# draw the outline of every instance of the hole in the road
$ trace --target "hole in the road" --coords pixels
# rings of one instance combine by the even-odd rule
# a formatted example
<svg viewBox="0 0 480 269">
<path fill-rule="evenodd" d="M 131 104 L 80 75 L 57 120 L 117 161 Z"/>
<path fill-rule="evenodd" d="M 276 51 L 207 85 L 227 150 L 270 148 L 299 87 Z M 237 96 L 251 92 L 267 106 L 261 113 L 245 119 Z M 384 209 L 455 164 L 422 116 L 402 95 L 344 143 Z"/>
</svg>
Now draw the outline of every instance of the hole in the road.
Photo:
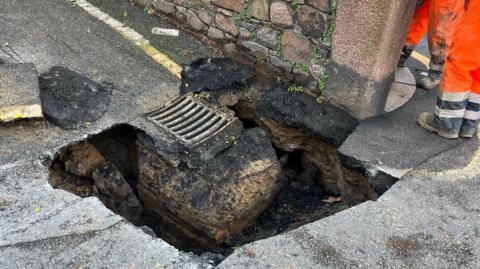
<svg viewBox="0 0 480 269">
<path fill-rule="evenodd" d="M 216 263 L 232 252 L 234 248 L 256 240 L 267 238 L 331 215 L 374 197 L 368 192 L 372 191 L 367 179 L 362 173 L 339 166 L 335 147 L 328 144 L 319 144 L 307 151 L 303 150 L 288 150 L 281 140 L 274 138 L 276 134 L 268 134 L 271 139 L 270 152 L 281 170 L 273 195 L 266 205 L 258 210 L 259 214 L 247 217 L 248 223 L 243 223 L 241 229 L 229 228 L 216 241 L 208 231 L 199 230 L 194 223 L 188 222 L 189 217 L 181 204 L 169 203 L 177 194 L 169 195 L 168 191 L 175 192 L 178 186 L 170 186 L 168 181 L 183 180 L 180 176 L 188 177 L 189 184 L 196 184 L 197 176 L 189 174 L 189 165 L 181 162 L 176 167 L 177 174 L 167 169 L 164 160 L 156 159 L 150 160 L 149 169 L 141 168 L 146 159 L 138 156 L 146 153 L 145 143 L 139 142 L 146 134 L 128 125 L 120 125 L 83 141 L 63 148 L 56 155 L 51 165 L 51 173 L 50 182 L 53 187 L 69 191 L 83 197 L 96 196 L 109 208 L 145 231 L 153 233 L 179 249 L 205 255 Z M 194 205 L 204 203 L 201 199 L 205 194 L 199 188 L 194 191 L 185 193 Z M 165 185 L 161 186 L 155 181 L 144 182 L 147 173 L 154 179 L 159 174 L 168 176 Z M 243 120 L 244 132 L 248 132 L 259 126 L 254 119 Z M 310 138 L 305 137 L 303 143 L 311 143 Z M 200 215 L 204 209 L 201 205 L 197 209 Z M 224 206 L 223 202 L 217 203 L 218 208 Z M 239 220 L 233 220 L 234 225 L 238 225 Z M 293 131 L 277 129 L 282 132 Z M 340 173 L 341 179 L 335 178 Z M 167 188 L 155 193 L 160 188 Z M 241 189 L 229 191 L 246 191 Z M 294 134 L 298 138 L 302 135 Z"/>
</svg>

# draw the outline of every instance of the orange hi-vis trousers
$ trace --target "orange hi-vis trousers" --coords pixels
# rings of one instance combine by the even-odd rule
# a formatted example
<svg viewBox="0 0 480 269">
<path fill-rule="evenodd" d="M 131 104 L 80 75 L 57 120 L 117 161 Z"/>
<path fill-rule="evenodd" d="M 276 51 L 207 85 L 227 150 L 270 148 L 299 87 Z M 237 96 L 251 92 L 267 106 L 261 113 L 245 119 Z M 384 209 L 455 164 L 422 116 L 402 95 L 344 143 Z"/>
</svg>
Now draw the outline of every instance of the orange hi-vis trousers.
<svg viewBox="0 0 480 269">
<path fill-rule="evenodd" d="M 428 26 L 429 10 L 430 0 L 425 0 L 421 5 L 421 6 L 416 9 L 412 20 L 410 24 L 409 29 L 406 40 L 406 45 L 411 46 L 416 46 L 427 32 Z"/>
<path fill-rule="evenodd" d="M 457 25 L 454 29 L 451 46 L 448 53 L 445 63 L 445 68 L 440 87 L 439 97 L 437 101 L 436 118 L 447 126 L 454 128 L 460 128 L 472 131 L 477 128 L 478 122 L 480 119 L 480 0 L 470 0 L 468 6 L 460 17 Z"/>
<path fill-rule="evenodd" d="M 432 56 L 431 61 L 432 63 L 437 65 L 443 63 L 452 39 L 453 32 L 460 16 L 464 9 L 464 0 L 425 0 L 422 5 L 418 8 L 416 10 L 408 31 L 406 42 L 406 46 L 416 46 L 427 32 L 429 50 Z"/>
</svg>

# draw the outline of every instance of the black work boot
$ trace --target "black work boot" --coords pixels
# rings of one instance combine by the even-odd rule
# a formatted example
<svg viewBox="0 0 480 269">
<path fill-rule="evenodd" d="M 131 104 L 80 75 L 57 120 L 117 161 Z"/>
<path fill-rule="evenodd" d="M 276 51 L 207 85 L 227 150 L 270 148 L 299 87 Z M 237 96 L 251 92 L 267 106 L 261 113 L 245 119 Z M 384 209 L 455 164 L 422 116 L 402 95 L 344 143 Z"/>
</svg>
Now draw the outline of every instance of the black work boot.
<svg viewBox="0 0 480 269">
<path fill-rule="evenodd" d="M 417 121 L 419 125 L 425 129 L 436 133 L 440 136 L 449 139 L 454 139 L 459 137 L 459 133 L 460 127 L 462 123 L 462 119 L 454 118 L 451 119 L 447 118 L 440 118 L 434 114 L 423 112 L 419 116 Z"/>
<path fill-rule="evenodd" d="M 406 66 L 406 62 L 413 52 L 415 47 L 416 46 L 407 46 L 407 45 L 403 47 L 402 52 L 398 65 L 398 67 L 404 67 Z"/>
<path fill-rule="evenodd" d="M 436 64 L 430 62 L 430 68 L 427 76 L 420 79 L 417 84 L 424 89 L 429 90 L 435 89 L 439 86 L 441 77 L 443 70 L 444 63 Z"/>
<path fill-rule="evenodd" d="M 477 132 L 478 125 L 478 121 L 472 120 L 464 119 L 461 129 L 460 128 L 459 136 L 463 138 L 472 138 Z"/>
<path fill-rule="evenodd" d="M 472 92 L 469 97 L 465 113 L 464 118 L 460 132 L 460 137 L 467 138 L 471 138 L 476 134 L 480 119 L 480 95 L 474 92 Z"/>
</svg>

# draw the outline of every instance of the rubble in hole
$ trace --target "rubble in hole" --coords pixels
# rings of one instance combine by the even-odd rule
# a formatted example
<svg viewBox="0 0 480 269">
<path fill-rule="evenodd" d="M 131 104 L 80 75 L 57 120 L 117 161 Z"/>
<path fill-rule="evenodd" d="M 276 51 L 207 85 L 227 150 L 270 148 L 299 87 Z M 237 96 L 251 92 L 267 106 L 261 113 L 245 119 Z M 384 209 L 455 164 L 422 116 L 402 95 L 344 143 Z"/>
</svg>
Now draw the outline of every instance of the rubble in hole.
<svg viewBox="0 0 480 269">
<path fill-rule="evenodd" d="M 288 92 L 288 83 L 272 83 L 257 78 L 251 84 L 247 76 L 238 80 L 216 83 L 212 89 L 208 88 L 209 82 L 159 109 L 126 125 L 121 125 L 60 150 L 51 166 L 51 182 L 53 186 L 84 196 L 96 196 L 108 207 L 138 226 L 148 226 L 159 236 L 181 249 L 201 252 L 205 250 L 228 253 L 232 247 L 277 234 L 335 213 L 356 204 L 378 196 L 367 176 L 361 171 L 345 166 L 337 153 L 337 149 L 358 124 L 357 120 L 345 112 L 326 103 L 319 104 L 310 95 Z M 218 64 L 234 64 L 227 61 L 200 60 L 184 70 L 184 77 L 191 79 L 207 79 Z M 237 66 L 226 70 L 237 72 L 243 68 Z M 185 79 L 181 85 L 191 85 Z"/>
</svg>

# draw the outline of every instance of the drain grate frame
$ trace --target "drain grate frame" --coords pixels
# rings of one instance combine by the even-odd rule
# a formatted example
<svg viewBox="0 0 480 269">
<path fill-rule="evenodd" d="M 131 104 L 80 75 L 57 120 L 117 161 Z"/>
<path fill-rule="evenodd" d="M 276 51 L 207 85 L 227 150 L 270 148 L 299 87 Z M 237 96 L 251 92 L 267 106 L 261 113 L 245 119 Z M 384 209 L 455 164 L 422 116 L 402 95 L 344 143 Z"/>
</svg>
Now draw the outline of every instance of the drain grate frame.
<svg viewBox="0 0 480 269">
<path fill-rule="evenodd" d="M 193 98 L 189 95 L 183 95 L 178 97 L 161 108 L 146 114 L 146 118 L 162 129 L 173 135 L 183 143 L 188 146 L 194 146 L 202 143 L 219 133 L 234 122 L 234 118 L 229 118 L 217 111 L 216 111 L 205 104 Z"/>
</svg>

